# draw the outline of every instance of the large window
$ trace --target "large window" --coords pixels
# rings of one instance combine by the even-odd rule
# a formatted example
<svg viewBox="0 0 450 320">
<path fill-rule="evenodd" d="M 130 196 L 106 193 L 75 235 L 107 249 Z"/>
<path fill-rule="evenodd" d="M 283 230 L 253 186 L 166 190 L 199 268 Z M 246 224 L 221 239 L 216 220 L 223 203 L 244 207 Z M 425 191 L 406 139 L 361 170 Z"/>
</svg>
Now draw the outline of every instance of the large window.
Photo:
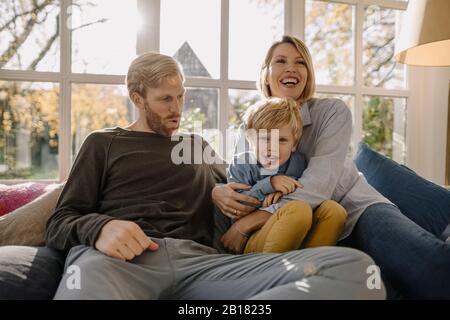
<svg viewBox="0 0 450 320">
<path fill-rule="evenodd" d="M 301 4 L 297 4 L 304 13 L 305 28 L 300 27 L 298 31 L 304 38 L 312 54 L 317 75 L 318 96 L 341 98 L 352 109 L 354 124 L 354 133 L 351 149 L 353 153 L 357 142 L 363 141 L 376 150 L 401 163 L 406 161 L 406 146 L 407 100 L 409 93 L 406 82 L 406 71 L 404 66 L 396 63 L 393 58 L 395 41 L 401 22 L 402 12 L 406 9 L 407 3 L 398 1 L 341 0 L 335 1 L 304 0 Z"/>
<path fill-rule="evenodd" d="M 83 141 L 89 132 L 103 127 L 124 126 L 136 118 L 136 110 L 128 99 L 124 81 L 128 64 L 138 54 L 152 50 L 174 56 L 182 65 L 186 75 L 187 91 L 181 131 L 197 131 L 195 123 L 202 122 L 201 132 L 222 155 L 229 159 L 233 148 L 234 133 L 241 123 L 243 113 L 249 105 L 261 98 L 255 86 L 264 54 L 271 43 L 285 33 L 291 33 L 305 40 L 312 53 L 317 77 L 317 97 L 335 97 L 344 100 L 352 111 L 355 129 L 351 149 L 361 140 L 398 161 L 404 162 L 406 151 L 405 136 L 409 94 L 404 67 L 393 62 L 394 40 L 406 2 L 391 0 L 378 1 L 372 0 L 349 0 L 329 1 L 307 0 L 13 0 L 0 2 L 0 143 L 0 181 L 28 179 L 64 180 Z M 218 130 L 226 141 L 217 138 Z"/>
</svg>

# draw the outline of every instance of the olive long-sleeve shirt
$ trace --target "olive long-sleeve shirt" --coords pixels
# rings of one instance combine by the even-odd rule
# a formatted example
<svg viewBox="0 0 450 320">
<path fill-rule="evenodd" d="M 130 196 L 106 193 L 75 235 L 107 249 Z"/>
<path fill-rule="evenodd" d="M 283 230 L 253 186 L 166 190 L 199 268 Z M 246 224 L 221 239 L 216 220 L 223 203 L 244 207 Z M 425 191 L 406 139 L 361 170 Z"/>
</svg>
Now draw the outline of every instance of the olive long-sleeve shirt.
<svg viewBox="0 0 450 320">
<path fill-rule="evenodd" d="M 206 245 L 211 245 L 213 226 L 213 204 L 211 198 L 211 192 L 216 183 L 226 181 L 225 164 L 209 164 L 203 160 L 201 164 L 179 163 L 173 160 L 173 151 L 179 141 L 154 133 L 130 131 L 120 128 L 113 128 L 93 132 L 85 140 L 72 167 L 70 175 L 59 199 L 54 213 L 48 221 L 46 235 L 47 245 L 64 251 L 80 244 L 93 246 L 103 226 L 108 222 L 115 219 L 132 221 L 138 224 L 148 236 L 190 239 Z M 202 150 L 209 146 L 200 136 L 180 135 L 180 141 L 190 141 L 194 151 L 195 145 Z"/>
</svg>

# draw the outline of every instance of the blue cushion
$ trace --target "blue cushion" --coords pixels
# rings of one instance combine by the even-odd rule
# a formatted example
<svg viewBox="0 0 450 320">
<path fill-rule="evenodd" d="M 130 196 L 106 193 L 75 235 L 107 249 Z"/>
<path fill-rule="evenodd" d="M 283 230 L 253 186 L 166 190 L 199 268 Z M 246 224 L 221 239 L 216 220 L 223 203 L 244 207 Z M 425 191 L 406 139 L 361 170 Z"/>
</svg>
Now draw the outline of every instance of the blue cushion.
<svg viewBox="0 0 450 320">
<path fill-rule="evenodd" d="M 50 248 L 44 247 L 12 246 L 2 246 L 0 249 L 0 300 L 19 300 L 30 299 L 34 300 L 47 299 L 52 299 L 59 284 L 63 271 L 65 257 L 65 253 Z"/>
<path fill-rule="evenodd" d="M 423 178 L 418 175 L 412 170 L 370 149 L 367 144 L 360 143 L 358 147 L 358 151 L 354 158 L 354 161 L 359 170 L 364 174 L 368 182 L 372 186 L 392 202 L 399 207 L 403 214 L 430 232 L 440 237 L 450 223 L 450 191 Z"/>
</svg>

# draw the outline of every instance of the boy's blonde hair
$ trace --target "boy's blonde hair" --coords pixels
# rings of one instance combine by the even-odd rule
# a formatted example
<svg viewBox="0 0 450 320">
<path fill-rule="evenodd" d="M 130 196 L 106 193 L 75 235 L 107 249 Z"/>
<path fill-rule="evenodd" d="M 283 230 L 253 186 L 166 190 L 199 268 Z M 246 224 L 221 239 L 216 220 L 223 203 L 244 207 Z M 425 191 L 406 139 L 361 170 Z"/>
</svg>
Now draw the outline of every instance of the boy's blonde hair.
<svg viewBox="0 0 450 320">
<path fill-rule="evenodd" d="M 306 45 L 299 39 L 293 36 L 288 35 L 284 35 L 279 41 L 274 42 L 268 50 L 265 57 L 264 61 L 261 67 L 259 83 L 259 88 L 262 93 L 265 97 L 271 97 L 272 93 L 269 86 L 267 76 L 271 60 L 272 60 L 274 51 L 278 45 L 285 43 L 292 44 L 302 56 L 304 60 L 307 71 L 307 80 L 306 85 L 300 97 L 300 102 L 305 102 L 312 98 L 315 92 L 316 87 L 315 80 L 315 75 L 311 55 Z"/>
<path fill-rule="evenodd" d="M 296 102 L 290 99 L 273 98 L 269 98 L 256 103 L 248 108 L 244 116 L 245 125 L 247 130 L 254 129 L 258 132 L 261 129 L 278 129 L 286 125 L 290 125 L 293 131 L 293 136 L 296 145 L 298 143 L 302 134 L 303 126 L 299 108 L 296 103 Z"/>
<path fill-rule="evenodd" d="M 134 59 L 129 66 L 126 81 L 129 96 L 131 97 L 134 92 L 136 92 L 144 98 L 146 97 L 146 88 L 157 88 L 166 77 L 179 76 L 184 83 L 184 77 L 181 65 L 176 60 L 169 56 L 158 53 L 150 52 L 141 55 Z"/>
</svg>

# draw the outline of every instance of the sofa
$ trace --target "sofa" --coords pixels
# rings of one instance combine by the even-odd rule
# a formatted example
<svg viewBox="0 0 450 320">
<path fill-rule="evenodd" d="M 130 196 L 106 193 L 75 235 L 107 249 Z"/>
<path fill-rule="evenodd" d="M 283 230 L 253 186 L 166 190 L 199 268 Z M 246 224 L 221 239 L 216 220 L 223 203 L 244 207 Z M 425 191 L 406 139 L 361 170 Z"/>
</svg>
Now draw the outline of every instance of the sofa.
<svg viewBox="0 0 450 320">
<path fill-rule="evenodd" d="M 46 221 L 53 211 L 58 197 L 64 184 L 58 184 L 42 192 L 31 201 L 15 210 L 0 217 L 0 300 L 9 299 L 51 299 L 58 286 L 64 267 L 64 262 L 67 252 L 62 252 L 45 247 L 44 233 Z M 424 179 L 408 168 L 395 162 L 372 150 L 365 144 L 360 144 L 354 159 L 355 164 L 371 185 L 401 209 L 404 213 L 419 212 L 430 209 L 438 215 L 445 216 L 450 210 L 450 191 L 444 188 Z M 3 202 L 3 209 L 8 201 L 5 197 L 5 191 L 0 188 L 0 210 Z M 443 230 L 443 240 L 447 239 L 448 230 Z M 438 198 L 440 201 L 431 201 Z"/>
</svg>

